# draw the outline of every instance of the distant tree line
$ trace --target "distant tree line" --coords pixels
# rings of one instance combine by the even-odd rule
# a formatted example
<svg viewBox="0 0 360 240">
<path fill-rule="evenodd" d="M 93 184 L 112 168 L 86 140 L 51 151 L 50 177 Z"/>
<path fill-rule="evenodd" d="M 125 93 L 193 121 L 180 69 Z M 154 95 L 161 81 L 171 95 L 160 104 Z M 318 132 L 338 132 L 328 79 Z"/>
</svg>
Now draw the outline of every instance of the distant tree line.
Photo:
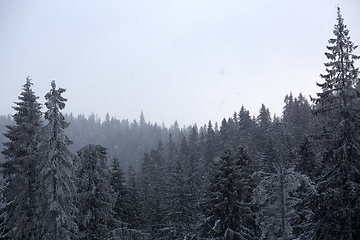
<svg viewBox="0 0 360 240">
<path fill-rule="evenodd" d="M 3 153 L 5 159 L 1 164 L 2 181 L 0 195 L 0 234 L 3 239 L 224 239 L 360 239 L 360 111 L 359 68 L 354 67 L 354 61 L 360 57 L 352 53 L 357 47 L 352 43 L 338 7 L 337 23 L 334 32 L 335 38 L 330 39 L 327 53 L 326 74 L 322 75 L 324 82 L 318 84 L 322 91 L 311 99 L 312 104 L 300 93 L 296 98 L 290 93 L 285 97 L 282 117 L 271 116 L 269 109 L 263 103 L 257 116 L 252 116 L 244 106 L 230 117 L 223 120 L 219 126 L 210 122 L 200 128 L 196 125 L 179 128 L 177 121 L 169 128 L 146 122 L 142 112 L 139 121 L 118 120 L 107 115 L 102 123 L 94 114 L 87 118 L 82 115 L 75 117 L 61 114 L 67 100 L 61 95 L 66 91 L 52 82 L 50 91 L 45 95 L 45 113 L 31 88 L 31 79 L 27 78 L 19 99 L 13 108 L 17 112 L 12 116 L 0 116 L 0 122 L 6 125 Z"/>
</svg>

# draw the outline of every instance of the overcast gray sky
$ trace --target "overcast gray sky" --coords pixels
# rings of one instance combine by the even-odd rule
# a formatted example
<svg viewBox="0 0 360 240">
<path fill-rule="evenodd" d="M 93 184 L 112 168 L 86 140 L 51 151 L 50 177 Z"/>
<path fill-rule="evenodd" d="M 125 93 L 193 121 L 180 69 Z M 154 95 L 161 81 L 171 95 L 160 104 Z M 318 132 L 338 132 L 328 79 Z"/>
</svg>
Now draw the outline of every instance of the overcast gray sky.
<svg viewBox="0 0 360 240">
<path fill-rule="evenodd" d="M 93 112 L 104 120 L 106 113 L 119 119 L 138 119 L 142 110 L 147 121 L 170 126 L 176 119 L 181 126 L 196 123 L 201 126 L 210 120 L 219 122 L 224 117 L 229 117 L 243 105 L 256 116 L 263 102 L 273 114 L 281 115 L 285 95 L 291 91 L 295 94 L 313 95 L 321 89 L 315 86 L 316 81 L 322 81 L 318 74 L 326 72 L 323 64 L 326 60 L 324 54 L 336 22 L 336 5 L 340 6 L 353 43 L 360 44 L 360 0 L 354 0 L 236 0 L 203 1 L 199 0 L 165 1 L 149 0 L 135 1 L 106 0 L 102 1 L 83 0 L 37 1 L 0 0 L 0 114 L 13 113 L 12 108 L 28 75 L 33 79 L 33 89 L 43 103 L 45 94 L 49 91 L 51 79 L 55 79 L 58 86 L 68 90 L 63 96 L 69 99 L 64 112 L 89 115 Z"/>
</svg>

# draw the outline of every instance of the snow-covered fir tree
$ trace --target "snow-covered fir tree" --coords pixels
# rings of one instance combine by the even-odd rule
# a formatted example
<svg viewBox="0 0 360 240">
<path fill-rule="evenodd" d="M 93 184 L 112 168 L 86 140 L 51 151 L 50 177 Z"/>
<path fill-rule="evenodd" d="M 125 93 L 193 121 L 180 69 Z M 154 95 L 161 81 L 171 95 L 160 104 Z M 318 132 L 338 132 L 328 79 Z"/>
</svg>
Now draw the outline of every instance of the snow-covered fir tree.
<svg viewBox="0 0 360 240">
<path fill-rule="evenodd" d="M 111 230 L 113 230 L 120 226 L 120 222 L 115 219 L 115 213 L 113 209 L 116 197 L 110 184 L 110 174 L 108 170 L 107 163 L 106 148 L 100 145 L 94 145 L 90 144 L 78 151 L 79 158 L 76 163 L 77 167 L 76 175 L 78 180 L 77 187 L 78 187 L 77 196 L 77 205 L 79 212 L 76 219 L 79 229 L 79 239 L 106 239 Z"/>
<path fill-rule="evenodd" d="M 256 214 L 256 218 L 261 230 L 261 234 L 260 239 L 292 239 L 296 238 L 293 225 L 299 225 L 298 216 L 300 213 L 296 211 L 296 207 L 303 201 L 299 196 L 303 196 L 303 192 L 311 192 L 314 188 L 311 181 L 308 176 L 295 171 L 295 166 L 297 166 L 296 149 L 294 146 L 293 132 L 289 130 L 288 126 L 278 118 L 274 116 L 274 120 L 267 130 L 267 135 L 266 144 L 261 152 L 259 156 L 257 169 L 253 176 L 254 180 L 258 183 L 253 193 L 253 202 L 258 208 Z M 306 215 L 311 217 L 311 211 Z M 300 189 L 301 185 L 304 188 Z"/>
<path fill-rule="evenodd" d="M 260 180 L 258 185 L 254 190 L 253 203 L 259 207 L 259 209 L 256 213 L 256 220 L 260 227 L 261 231 L 260 239 L 293 239 L 296 237 L 293 230 L 293 226 L 294 222 L 297 217 L 297 213 L 295 210 L 296 205 L 301 204 L 301 199 L 297 197 L 296 192 L 303 182 L 306 190 L 313 187 L 310 181 L 305 175 L 295 172 L 293 168 L 286 168 L 281 164 L 275 165 L 275 172 L 267 172 L 259 171 L 255 173 Z M 304 217 L 309 218 L 313 215 L 311 211 L 302 211 L 306 214 Z M 300 223 L 296 223 L 298 227 Z"/>
<path fill-rule="evenodd" d="M 128 169 L 127 178 L 127 184 L 126 186 L 128 190 L 127 198 L 128 202 L 128 205 L 126 206 L 127 210 L 127 217 L 124 221 L 127 223 L 129 228 L 132 229 L 140 229 L 140 228 L 142 224 L 143 220 L 141 217 L 141 210 L 139 202 L 139 185 L 137 181 L 137 177 L 134 169 L 131 164 Z"/>
<path fill-rule="evenodd" d="M 254 143 L 255 137 L 255 123 L 252 118 L 251 119 L 250 112 L 246 110 L 244 106 L 242 106 L 238 114 L 238 131 L 237 129 L 239 141 L 238 139 L 239 144 L 245 147 L 250 156 L 254 157 L 255 155 L 255 141 Z"/>
<path fill-rule="evenodd" d="M 41 143 L 39 147 L 40 150 L 41 162 L 38 167 L 39 173 L 37 177 L 39 182 L 40 202 L 38 205 L 39 224 L 41 233 L 41 239 L 71 239 L 77 234 L 77 227 L 74 220 L 74 216 L 77 210 L 73 203 L 76 192 L 74 181 L 74 171 L 73 156 L 68 149 L 68 145 L 72 143 L 64 133 L 64 129 L 69 125 L 65 120 L 61 112 L 64 108 L 67 100 L 61 96 L 66 90 L 62 88 L 56 89 L 56 84 L 53 80 L 51 84 L 51 90 L 45 96 L 46 101 L 45 105 L 47 109 L 45 113 L 45 118 L 47 122 L 43 129 Z"/>
<path fill-rule="evenodd" d="M 160 141 L 157 150 L 153 150 L 149 153 L 145 153 L 139 178 L 140 177 L 140 206 L 142 214 L 143 222 L 143 228 L 146 232 L 150 233 L 153 238 L 158 239 L 162 233 L 159 230 L 163 227 L 165 204 L 164 200 L 165 192 L 165 179 L 164 166 L 163 151 L 161 142 Z"/>
<path fill-rule="evenodd" d="M 166 236 L 162 239 L 191 239 L 191 237 L 195 235 L 195 227 L 196 223 L 195 219 L 196 212 L 194 208 L 194 201 L 191 188 L 185 166 L 184 158 L 179 156 L 175 161 L 172 167 L 167 185 L 166 203 L 166 214 L 164 219 L 165 225 L 161 230 L 164 236 Z"/>
<path fill-rule="evenodd" d="M 291 222 L 293 230 L 294 235 L 301 239 L 310 239 L 311 235 L 309 231 L 313 226 L 313 221 L 312 221 L 314 210 L 311 205 L 311 201 L 316 195 L 316 190 L 314 185 L 314 181 L 315 177 L 319 175 L 318 168 L 318 164 L 316 156 L 313 150 L 312 143 L 309 139 L 305 137 L 302 141 L 296 152 L 297 156 L 295 167 L 296 174 L 300 174 L 301 178 L 297 179 L 299 184 L 293 197 L 297 199 L 298 203 L 294 207 L 295 212 L 295 217 L 293 217 Z"/>
<path fill-rule="evenodd" d="M 324 129 L 322 137 L 324 147 L 322 163 L 322 172 L 320 177 L 317 181 L 318 198 L 314 201 L 317 205 L 314 219 L 317 225 L 314 229 L 314 234 L 317 239 L 360 239 L 360 219 L 359 215 L 360 209 L 360 119 L 360 93 L 357 87 L 359 84 L 359 68 L 355 67 L 354 61 L 360 58 L 352 52 L 357 48 L 351 40 L 339 8 L 338 6 L 337 17 L 337 23 L 333 32 L 335 36 L 329 40 L 328 50 L 325 54 L 329 61 L 325 65 L 327 74 L 321 75 L 325 82 L 317 85 L 323 90 L 312 100 L 315 104 L 314 113 L 318 115 L 322 122 Z"/>
<path fill-rule="evenodd" d="M 2 173 L 5 179 L 6 188 L 3 188 L 3 194 L 7 203 L 6 207 L 7 217 L 5 224 L 6 235 L 12 239 L 39 239 L 37 223 L 36 210 L 39 199 L 37 192 L 38 186 L 37 180 L 39 159 L 38 154 L 39 133 L 42 125 L 42 121 L 41 104 L 37 102 L 38 97 L 34 93 L 31 88 L 31 79 L 28 77 L 23 87 L 23 91 L 18 98 L 20 101 L 15 103 L 16 107 L 13 107 L 16 112 L 13 116 L 15 122 L 15 126 L 7 126 L 8 132 L 4 134 L 10 141 L 4 143 L 5 148 L 2 153 L 6 156 L 6 162 L 2 164 Z"/>
<path fill-rule="evenodd" d="M 136 215 L 133 204 L 135 204 L 134 200 L 131 195 L 133 194 L 129 191 L 134 191 L 131 189 L 124 183 L 126 182 L 123 170 L 121 169 L 119 159 L 114 158 L 111 165 L 112 169 L 111 168 L 110 184 L 114 192 L 115 202 L 113 209 L 115 214 L 115 218 L 119 221 L 125 222 L 127 224 L 131 224 L 131 228 L 134 224 L 134 218 Z"/>
<path fill-rule="evenodd" d="M 227 147 L 221 158 L 215 162 L 211 175 L 209 187 L 207 191 L 204 205 L 205 215 L 205 219 L 203 225 L 203 235 L 208 239 L 256 239 L 256 229 L 253 212 L 250 205 L 252 188 L 249 181 L 252 173 L 250 165 L 250 160 L 246 152 L 241 148 L 236 152 Z"/>
</svg>

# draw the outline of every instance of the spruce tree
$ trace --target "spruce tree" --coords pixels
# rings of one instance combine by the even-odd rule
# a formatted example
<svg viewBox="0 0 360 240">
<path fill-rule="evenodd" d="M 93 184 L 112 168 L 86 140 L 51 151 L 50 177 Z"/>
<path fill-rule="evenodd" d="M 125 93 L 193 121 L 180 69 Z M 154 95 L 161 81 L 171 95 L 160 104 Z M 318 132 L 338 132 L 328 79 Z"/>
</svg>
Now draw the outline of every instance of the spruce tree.
<svg viewBox="0 0 360 240">
<path fill-rule="evenodd" d="M 203 151 L 204 151 L 203 156 L 204 154 L 203 161 L 203 167 L 202 171 L 203 179 L 202 190 L 203 192 L 203 188 L 207 186 L 209 182 L 210 172 L 211 167 L 215 157 L 217 153 L 216 149 L 217 149 L 216 137 L 213 128 L 211 121 L 210 120 L 207 126 L 205 138 L 205 145 Z"/>
<path fill-rule="evenodd" d="M 283 110 L 282 122 L 284 126 L 292 138 L 293 146 L 298 147 L 301 143 L 302 139 L 314 133 L 315 129 L 314 130 L 315 125 L 314 116 L 311 111 L 311 107 L 309 103 L 301 93 L 298 97 L 293 98 L 292 92 L 288 96 L 287 94 L 284 101 L 285 103 Z"/>
<path fill-rule="evenodd" d="M 295 206 L 296 217 L 292 219 L 293 233 L 300 239 L 308 239 L 312 237 L 308 234 L 312 232 L 310 230 L 313 226 L 312 218 L 314 213 L 312 205 L 311 200 L 316 194 L 315 188 L 313 180 L 317 176 L 319 175 L 318 170 L 318 164 L 316 160 L 316 156 L 313 150 L 312 142 L 306 136 L 301 143 L 297 150 L 297 159 L 296 163 L 295 168 L 296 173 L 300 173 L 303 177 L 299 182 L 299 186 L 295 192 L 294 197 L 300 200 Z"/>
<path fill-rule="evenodd" d="M 255 155 L 255 150 L 254 141 L 255 137 L 254 134 L 255 124 L 250 115 L 250 111 L 246 110 L 244 106 L 242 106 L 240 112 L 239 110 L 238 119 L 238 133 L 239 143 L 246 148 L 250 155 L 253 156 Z"/>
<path fill-rule="evenodd" d="M 304 185 L 302 191 L 306 191 L 311 188 L 311 184 L 309 180 L 305 175 L 295 172 L 293 168 L 287 168 L 282 164 L 277 164 L 275 167 L 275 172 L 264 172 L 260 171 L 256 172 L 256 176 L 260 179 L 259 183 L 254 190 L 253 203 L 260 208 L 256 213 L 256 219 L 259 224 L 262 233 L 260 239 L 295 239 L 295 233 L 292 225 L 296 225 L 297 229 L 301 223 L 298 219 L 300 214 L 305 214 L 303 217 L 311 216 L 311 212 L 304 210 L 301 212 L 294 212 L 297 206 L 302 203 L 301 199 L 297 194 L 302 183 Z"/>
<path fill-rule="evenodd" d="M 337 23 L 333 32 L 336 37 L 329 40 L 328 50 L 325 54 L 329 61 L 325 65 L 327 74 L 321 75 L 325 82 L 317 85 L 323 90 L 312 100 L 315 104 L 314 113 L 318 115 L 323 121 L 324 131 L 322 137 L 324 147 L 322 163 L 322 172 L 321 176 L 317 181 L 318 198 L 314 201 L 318 203 L 314 213 L 316 223 L 315 234 L 316 238 L 321 239 L 360 239 L 360 218 L 358 213 L 360 212 L 360 157 L 360 106 L 359 101 L 360 94 L 357 88 L 359 80 L 359 68 L 355 68 L 354 61 L 360 58 L 352 52 L 357 48 L 351 40 L 339 8 L 338 6 L 337 17 Z"/>
<path fill-rule="evenodd" d="M 27 77 L 25 85 L 23 85 L 23 91 L 18 98 L 20 101 L 15 103 L 16 107 L 13 107 L 16 112 L 13 116 L 16 126 L 7 126 L 8 132 L 4 134 L 10 141 L 3 144 L 5 148 L 2 153 L 5 154 L 6 162 L 2 164 L 2 173 L 5 179 L 6 188 L 3 188 L 3 194 L 6 202 L 10 203 L 6 207 L 7 215 L 6 228 L 8 232 L 7 236 L 12 239 L 38 239 L 37 230 L 36 207 L 38 203 L 37 186 L 37 167 L 39 160 L 37 152 L 39 140 L 39 134 L 42 124 L 41 104 L 37 102 L 37 98 L 31 88 L 31 79 Z"/>
<path fill-rule="evenodd" d="M 76 175 L 78 180 L 77 187 L 78 187 L 77 196 L 77 205 L 79 212 L 77 219 L 79 230 L 79 239 L 106 239 L 110 231 L 116 228 L 120 222 L 115 220 L 115 212 L 112 210 L 116 199 L 110 184 L 110 176 L 106 162 L 107 158 L 106 153 L 106 149 L 100 145 L 95 145 L 89 144 L 78 151 L 79 161 L 78 159 Z"/>
<path fill-rule="evenodd" d="M 127 197 L 129 205 L 127 207 L 127 213 L 128 219 L 126 219 L 126 223 L 127 223 L 129 228 L 134 229 L 140 229 L 144 220 L 144 219 L 141 218 L 141 210 L 139 202 L 140 202 L 139 197 L 139 187 L 137 181 L 135 170 L 133 168 L 131 164 L 128 169 L 128 179 L 127 183 L 128 195 Z"/>
<path fill-rule="evenodd" d="M 155 150 L 151 150 L 150 153 L 145 153 L 144 155 L 140 177 L 140 192 L 141 206 L 144 222 L 143 228 L 146 232 L 150 233 L 153 238 L 158 239 L 160 234 L 161 234 L 159 230 L 163 227 L 164 213 L 165 205 L 163 199 L 165 195 L 165 181 L 164 164 L 163 153 L 160 146 Z"/>
<path fill-rule="evenodd" d="M 192 203 L 193 199 L 192 191 L 188 182 L 188 176 L 185 170 L 183 159 L 179 157 L 177 158 L 171 171 L 168 183 L 168 189 L 166 197 L 166 212 L 165 219 L 166 225 L 162 230 L 165 239 L 187 239 L 194 235 L 194 227 L 196 223 L 194 215 L 195 211 Z"/>
<path fill-rule="evenodd" d="M 115 214 L 115 218 L 119 221 L 129 224 L 133 225 L 136 214 L 133 207 L 134 201 L 133 197 L 131 197 L 131 193 L 132 189 L 131 189 L 124 183 L 126 182 L 123 170 L 120 167 L 120 163 L 118 158 L 114 158 L 112 164 L 110 184 L 113 190 L 115 197 L 115 203 L 113 209 Z"/>
<path fill-rule="evenodd" d="M 256 239 L 256 230 L 253 212 L 250 205 L 252 188 L 249 182 L 252 171 L 250 167 L 250 160 L 246 152 L 241 148 L 236 152 L 227 147 L 223 155 L 215 162 L 210 180 L 210 184 L 208 188 L 204 205 L 205 215 L 205 220 L 203 224 L 203 235 L 209 239 Z"/>
<path fill-rule="evenodd" d="M 73 179 L 74 167 L 73 160 L 73 156 L 68 149 L 68 145 L 72 143 L 64 133 L 64 129 L 69 126 L 61 112 L 64 108 L 67 100 L 61 96 L 66 90 L 62 88 L 56 89 L 55 81 L 51 82 L 51 90 L 45 95 L 47 111 L 45 113 L 45 118 L 48 123 L 43 128 L 40 148 L 41 162 L 39 166 L 39 174 L 37 177 L 39 181 L 39 189 L 41 201 L 39 205 L 39 223 L 42 239 L 70 239 L 76 234 L 77 228 L 74 219 L 74 215 L 77 210 L 73 203 L 76 191 Z"/>
</svg>

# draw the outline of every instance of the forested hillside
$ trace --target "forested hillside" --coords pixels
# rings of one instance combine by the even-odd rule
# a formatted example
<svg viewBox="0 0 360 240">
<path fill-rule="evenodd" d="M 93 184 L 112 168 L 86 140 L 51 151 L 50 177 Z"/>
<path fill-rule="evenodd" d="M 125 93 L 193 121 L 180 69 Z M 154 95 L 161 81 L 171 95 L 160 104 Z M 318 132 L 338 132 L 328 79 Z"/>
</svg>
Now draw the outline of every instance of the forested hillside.
<svg viewBox="0 0 360 240">
<path fill-rule="evenodd" d="M 42 106 L 32 89 L 31 79 L 27 78 L 14 109 L 16 113 L 12 116 L 0 116 L 1 129 L 4 133 L 3 161 L 1 170 L 4 180 L 1 184 L 1 239 L 360 239 L 360 132 L 360 112 L 359 69 L 353 64 L 359 57 L 352 52 L 357 48 L 351 41 L 339 9 L 333 38 L 329 40 L 326 69 L 319 86 L 319 93 L 309 101 L 301 94 L 294 96 L 290 93 L 284 97 L 283 116 L 272 116 L 266 105 L 259 106 L 259 111 L 254 117 L 243 105 L 231 116 L 227 116 L 219 125 L 210 121 L 202 126 L 194 125 L 180 128 L 176 121 L 170 128 L 147 122 L 141 112 L 139 121 L 119 120 L 108 115 L 103 122 L 94 114 L 88 117 L 61 114 L 68 100 L 62 97 L 65 89 L 57 87 L 55 81 L 51 82 L 51 89 L 45 96 L 46 102 Z"/>
</svg>

